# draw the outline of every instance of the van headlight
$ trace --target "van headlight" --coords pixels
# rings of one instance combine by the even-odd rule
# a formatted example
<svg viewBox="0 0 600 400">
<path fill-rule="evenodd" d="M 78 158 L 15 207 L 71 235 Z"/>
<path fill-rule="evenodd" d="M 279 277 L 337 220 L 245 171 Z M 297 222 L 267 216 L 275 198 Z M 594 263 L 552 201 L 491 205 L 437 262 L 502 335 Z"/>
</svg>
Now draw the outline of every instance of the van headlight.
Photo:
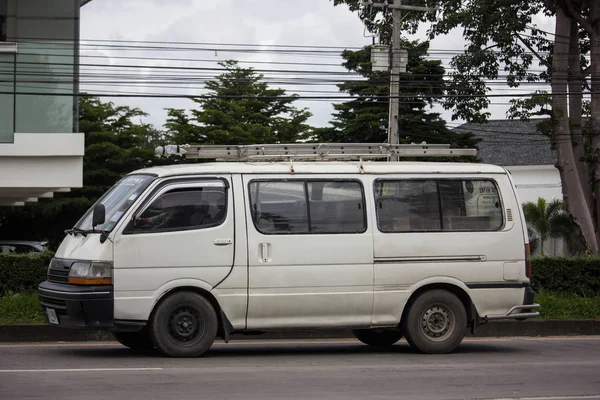
<svg viewBox="0 0 600 400">
<path fill-rule="evenodd" d="M 77 262 L 71 265 L 68 280 L 70 284 L 83 285 L 112 285 L 112 272 L 113 266 L 112 262 Z"/>
</svg>

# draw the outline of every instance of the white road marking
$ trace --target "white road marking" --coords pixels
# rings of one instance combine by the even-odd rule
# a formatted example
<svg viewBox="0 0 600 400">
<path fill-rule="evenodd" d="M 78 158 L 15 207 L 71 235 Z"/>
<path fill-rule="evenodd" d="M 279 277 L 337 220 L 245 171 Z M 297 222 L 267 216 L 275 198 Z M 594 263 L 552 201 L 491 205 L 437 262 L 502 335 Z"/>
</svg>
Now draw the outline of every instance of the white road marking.
<svg viewBox="0 0 600 400">
<path fill-rule="evenodd" d="M 484 400 L 600 400 L 600 395 L 583 395 L 581 396 L 563 396 L 541 397 L 523 397 L 501 398 L 487 398 Z"/>
<path fill-rule="evenodd" d="M 0 370 L 0 373 L 31 373 L 50 372 L 55 373 L 78 372 L 117 372 L 154 371 L 160 371 L 164 368 L 79 368 L 77 369 L 29 369 L 7 370 Z"/>
</svg>

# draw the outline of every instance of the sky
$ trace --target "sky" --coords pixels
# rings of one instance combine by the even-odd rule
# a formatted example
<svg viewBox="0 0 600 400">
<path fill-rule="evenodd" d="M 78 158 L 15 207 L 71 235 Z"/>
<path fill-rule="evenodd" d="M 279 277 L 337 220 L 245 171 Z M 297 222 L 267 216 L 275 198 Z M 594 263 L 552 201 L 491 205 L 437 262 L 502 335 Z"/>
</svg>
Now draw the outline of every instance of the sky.
<svg viewBox="0 0 600 400">
<path fill-rule="evenodd" d="M 206 79 L 218 75 L 219 71 L 195 70 L 199 68 L 219 68 L 217 62 L 232 59 L 259 63 L 240 62 L 241 66 L 264 70 L 293 70 L 283 75 L 292 79 L 316 75 L 297 74 L 297 70 L 340 73 L 346 71 L 341 65 L 342 59 L 338 54 L 344 48 L 358 48 L 372 43 L 372 39 L 365 30 L 356 13 L 350 12 L 346 6 L 333 6 L 332 0 L 167 0 L 94 0 L 81 8 L 81 64 L 92 64 L 82 67 L 82 90 L 92 93 L 190 94 L 202 93 L 201 84 L 193 84 L 189 77 Z M 187 99 L 165 98 L 126 98 L 104 97 L 105 101 L 137 107 L 150 114 L 142 120 L 162 129 L 166 118 L 166 108 L 194 109 L 195 104 Z M 298 107 L 307 108 L 313 115 L 308 122 L 315 126 L 328 126 L 333 110 L 331 100 L 311 101 L 296 101 Z M 432 59 L 445 57 L 442 61 L 447 65 L 449 56 L 434 55 L 436 50 L 462 50 L 464 46 L 460 30 L 455 30 L 448 35 L 434 39 L 430 46 Z M 226 52 L 226 48 L 274 50 L 277 46 L 325 46 L 335 48 L 324 54 L 283 54 L 270 51 L 260 52 Z M 112 81 L 108 83 L 96 80 L 93 86 L 85 74 L 107 75 L 107 71 L 112 74 L 135 74 L 136 83 Z M 313 86 L 286 85 L 280 82 L 274 87 L 282 87 L 292 94 L 297 90 L 314 90 L 325 91 L 327 95 L 338 95 L 336 86 L 332 84 Z M 492 119 L 506 119 L 507 98 L 498 98 L 491 106 Z M 540 16 L 535 22 L 541 30 L 554 31 L 553 20 Z M 441 113 L 452 128 L 463 121 L 451 121 L 451 113 L 436 106 L 432 111 Z M 189 71 L 166 69 L 140 69 L 141 66 L 182 67 L 194 69 Z M 410 39 L 424 39 L 427 26 L 425 25 Z M 166 74 L 171 81 L 151 84 L 152 80 L 163 79 Z M 492 93 L 511 93 L 511 89 L 504 87 Z M 182 75 L 176 82 L 171 79 L 176 75 Z M 167 50 L 147 47 L 172 47 Z M 532 91 L 521 87 L 517 92 Z M 278 64 L 291 62 L 303 65 Z M 263 46 L 243 47 L 244 44 Z M 132 45 L 144 48 L 125 48 Z M 121 65 L 129 65 L 125 68 L 115 68 Z M 105 64 L 114 66 L 106 69 Z M 274 76 L 267 72 L 264 76 Z"/>
</svg>

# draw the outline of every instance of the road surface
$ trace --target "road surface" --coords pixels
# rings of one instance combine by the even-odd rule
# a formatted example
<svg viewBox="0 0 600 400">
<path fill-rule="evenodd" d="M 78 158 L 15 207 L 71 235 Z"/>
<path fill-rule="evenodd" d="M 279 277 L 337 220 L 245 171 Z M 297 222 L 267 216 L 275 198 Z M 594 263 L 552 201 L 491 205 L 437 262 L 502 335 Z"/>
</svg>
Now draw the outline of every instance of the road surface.
<svg viewBox="0 0 600 400">
<path fill-rule="evenodd" d="M 38 344 L 0 344 L 0 399 L 123 400 L 144 399 L 271 399 L 475 399 L 600 400 L 600 337 L 574 337 L 570 338 L 530 338 L 466 339 L 454 355 L 423 355 L 414 353 L 403 340 L 387 351 L 373 349 L 353 340 L 237 341 L 226 344 L 217 342 L 205 357 L 196 359 L 169 359 L 150 353 L 132 351 L 115 343 Z"/>
</svg>

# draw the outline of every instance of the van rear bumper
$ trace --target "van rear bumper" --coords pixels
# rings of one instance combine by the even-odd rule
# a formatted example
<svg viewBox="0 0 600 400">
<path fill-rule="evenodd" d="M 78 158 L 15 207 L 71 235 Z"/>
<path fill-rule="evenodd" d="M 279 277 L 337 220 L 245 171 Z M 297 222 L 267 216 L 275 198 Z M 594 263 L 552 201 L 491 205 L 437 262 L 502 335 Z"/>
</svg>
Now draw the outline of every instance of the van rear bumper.
<svg viewBox="0 0 600 400">
<path fill-rule="evenodd" d="M 540 305 L 535 303 L 534 300 L 535 295 L 531 287 L 527 286 L 525 289 L 524 294 L 523 305 L 517 305 L 508 310 L 506 314 L 500 315 L 489 315 L 482 318 L 484 321 L 495 320 L 515 319 L 520 320 L 524 320 L 530 318 L 538 317 L 541 314 L 537 311 L 540 307 Z"/>
<path fill-rule="evenodd" d="M 111 329 L 114 325 L 114 291 L 113 286 L 81 286 L 66 284 L 62 284 L 45 281 L 38 286 L 38 293 L 41 306 L 47 323 L 68 328 L 91 329 Z M 50 321 L 50 315 L 56 316 L 57 321 Z"/>
</svg>

